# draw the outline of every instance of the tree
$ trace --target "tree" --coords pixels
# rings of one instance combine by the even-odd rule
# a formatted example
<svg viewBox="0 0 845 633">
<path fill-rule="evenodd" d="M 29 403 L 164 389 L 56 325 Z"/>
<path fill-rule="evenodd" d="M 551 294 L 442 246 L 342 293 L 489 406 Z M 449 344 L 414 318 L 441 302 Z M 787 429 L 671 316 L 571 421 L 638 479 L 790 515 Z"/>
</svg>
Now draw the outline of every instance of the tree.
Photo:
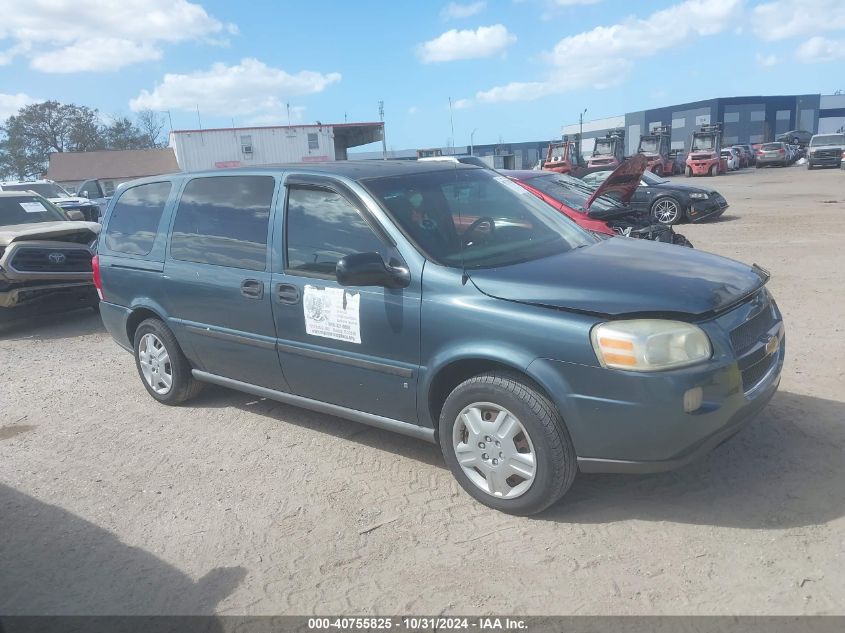
<svg viewBox="0 0 845 633">
<path fill-rule="evenodd" d="M 114 119 L 110 125 L 104 128 L 103 133 L 105 144 L 108 149 L 122 150 L 131 149 L 146 149 L 150 147 L 149 143 L 145 134 L 129 119 L 124 117 Z"/>
<path fill-rule="evenodd" d="M 158 113 L 152 110 L 146 109 L 138 112 L 136 119 L 138 128 L 145 138 L 149 148 L 166 147 L 166 142 L 162 141 L 162 135 L 165 125 L 164 118 Z"/>
<path fill-rule="evenodd" d="M 3 164 L 12 168 L 18 178 L 38 177 L 46 170 L 50 153 L 69 151 L 88 151 L 105 148 L 105 144 L 98 121 L 98 111 L 86 107 L 69 104 L 61 104 L 55 100 L 28 105 L 20 109 L 17 115 L 10 116 L 3 129 L 5 135 Z"/>
</svg>

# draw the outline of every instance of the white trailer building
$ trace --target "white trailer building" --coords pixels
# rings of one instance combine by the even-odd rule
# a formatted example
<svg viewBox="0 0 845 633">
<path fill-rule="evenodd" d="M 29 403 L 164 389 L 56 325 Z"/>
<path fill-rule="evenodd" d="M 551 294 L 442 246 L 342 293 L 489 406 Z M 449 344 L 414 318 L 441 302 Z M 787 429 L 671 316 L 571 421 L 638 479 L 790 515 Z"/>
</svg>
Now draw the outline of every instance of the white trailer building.
<svg viewBox="0 0 845 633">
<path fill-rule="evenodd" d="M 183 130 L 175 130 L 170 133 L 169 144 L 175 153 L 180 168 L 184 171 L 193 171 L 237 167 L 261 166 L 285 163 L 314 162 L 324 162 L 347 159 L 347 148 L 355 147 L 381 141 L 384 133 L 384 123 L 356 123 L 226 128 Z"/>
</svg>

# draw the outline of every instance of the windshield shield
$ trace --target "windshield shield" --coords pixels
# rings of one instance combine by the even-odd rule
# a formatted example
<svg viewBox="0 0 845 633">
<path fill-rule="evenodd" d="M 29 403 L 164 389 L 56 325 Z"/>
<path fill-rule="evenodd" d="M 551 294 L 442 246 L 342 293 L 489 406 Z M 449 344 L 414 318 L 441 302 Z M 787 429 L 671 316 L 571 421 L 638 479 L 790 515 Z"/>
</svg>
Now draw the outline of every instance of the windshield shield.
<svg viewBox="0 0 845 633">
<path fill-rule="evenodd" d="M 607 140 L 597 140 L 595 146 L 593 154 L 596 155 L 608 155 L 612 154 L 612 146 L 611 141 Z"/>
<path fill-rule="evenodd" d="M 63 221 L 68 220 L 58 209 L 48 202 L 33 196 L 18 196 L 10 197 L 0 196 L 0 225 L 4 226 L 45 222 Z"/>
<path fill-rule="evenodd" d="M 5 185 L 2 190 L 9 191 L 32 191 L 46 198 L 54 198 L 67 197 L 70 195 L 59 186 L 53 183 L 22 183 L 24 184 Z"/>
<path fill-rule="evenodd" d="M 485 268 L 515 264 L 561 253 L 593 243 L 589 235 L 560 213 L 514 182 L 489 170 L 457 169 L 372 179 L 362 183 L 379 201 L 407 237 L 431 260 L 450 267 Z"/>
<path fill-rule="evenodd" d="M 655 138 L 650 139 L 642 139 L 640 145 L 640 152 L 654 154 L 659 152 L 659 141 Z"/>
<path fill-rule="evenodd" d="M 818 135 L 813 137 L 810 142 L 810 146 L 812 147 L 824 145 L 845 145 L 845 134 L 829 134 L 827 135 Z"/>
<path fill-rule="evenodd" d="M 710 151 L 714 150 L 715 146 L 715 137 L 711 135 L 707 136 L 697 137 L 696 136 L 693 142 L 692 151 Z"/>
<path fill-rule="evenodd" d="M 659 177 L 655 175 L 649 171 L 645 171 L 642 176 L 641 180 L 648 185 L 658 185 L 668 183 L 669 181 L 665 179 Z"/>
<path fill-rule="evenodd" d="M 601 182 L 595 187 L 591 186 L 583 181 L 563 174 L 553 174 L 548 176 L 542 176 L 528 180 L 527 184 L 572 209 L 583 213 L 587 212 L 586 203 Z M 593 201 L 589 208 L 593 210 L 608 210 L 622 206 L 618 201 L 606 196 L 602 196 Z"/>
</svg>

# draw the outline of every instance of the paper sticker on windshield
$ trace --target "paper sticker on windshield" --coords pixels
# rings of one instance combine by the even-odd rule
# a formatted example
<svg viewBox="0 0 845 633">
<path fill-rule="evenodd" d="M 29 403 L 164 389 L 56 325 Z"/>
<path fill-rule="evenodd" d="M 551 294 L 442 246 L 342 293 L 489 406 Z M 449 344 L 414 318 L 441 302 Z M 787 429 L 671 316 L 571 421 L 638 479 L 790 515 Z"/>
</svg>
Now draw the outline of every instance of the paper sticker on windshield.
<svg viewBox="0 0 845 633">
<path fill-rule="evenodd" d="M 338 288 L 330 288 L 305 285 L 303 297 L 304 315 L 307 334 L 317 336 L 360 344 L 360 293 Z"/>
<path fill-rule="evenodd" d="M 530 193 L 528 190 L 522 187 L 510 179 L 506 177 L 502 176 L 497 176 L 493 178 L 498 181 L 510 189 L 515 193 L 520 194 L 526 194 Z"/>
<path fill-rule="evenodd" d="M 41 203 L 37 202 L 21 202 L 20 205 L 26 213 L 45 213 L 45 208 Z"/>
</svg>

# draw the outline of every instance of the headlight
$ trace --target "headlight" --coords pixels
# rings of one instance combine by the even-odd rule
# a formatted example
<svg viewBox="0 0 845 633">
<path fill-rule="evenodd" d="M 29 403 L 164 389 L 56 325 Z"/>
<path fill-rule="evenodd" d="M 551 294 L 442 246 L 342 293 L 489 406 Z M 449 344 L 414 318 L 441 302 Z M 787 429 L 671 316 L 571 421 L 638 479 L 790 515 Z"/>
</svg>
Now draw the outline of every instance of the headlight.
<svg viewBox="0 0 845 633">
<path fill-rule="evenodd" d="M 709 194 L 705 193 L 694 192 L 689 194 L 689 197 L 693 199 L 707 199 L 709 198 Z"/>
<path fill-rule="evenodd" d="M 635 371 L 657 371 L 687 366 L 707 360 L 712 356 L 711 344 L 706 334 L 697 326 L 678 321 L 649 319 L 606 322 L 595 326 L 591 333 L 592 346 L 602 367 Z"/>
</svg>

